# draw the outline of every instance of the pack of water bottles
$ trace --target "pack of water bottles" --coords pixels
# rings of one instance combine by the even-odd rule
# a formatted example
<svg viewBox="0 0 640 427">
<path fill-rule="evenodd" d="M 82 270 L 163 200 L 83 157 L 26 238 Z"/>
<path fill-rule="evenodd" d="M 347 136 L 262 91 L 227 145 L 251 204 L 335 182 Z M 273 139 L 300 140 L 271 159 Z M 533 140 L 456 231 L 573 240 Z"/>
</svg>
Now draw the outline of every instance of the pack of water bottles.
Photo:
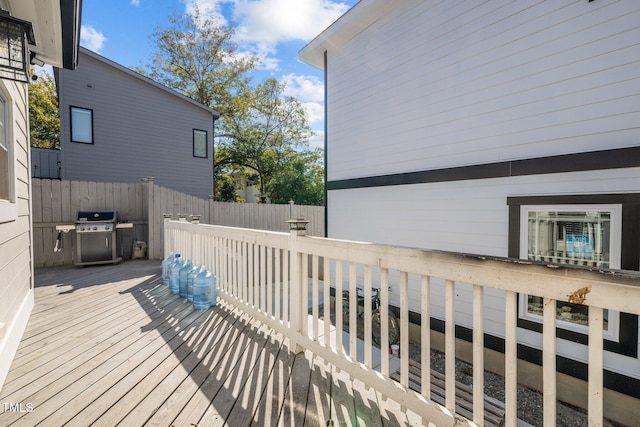
<svg viewBox="0 0 640 427">
<path fill-rule="evenodd" d="M 180 254 L 173 254 L 173 251 L 169 256 L 162 261 L 162 281 L 164 285 L 168 285 L 171 293 L 176 294 L 192 303 L 195 309 L 202 310 L 206 310 L 216 305 L 217 296 L 216 281 L 216 276 L 201 265 L 195 264 L 190 260 L 184 260 Z"/>
</svg>

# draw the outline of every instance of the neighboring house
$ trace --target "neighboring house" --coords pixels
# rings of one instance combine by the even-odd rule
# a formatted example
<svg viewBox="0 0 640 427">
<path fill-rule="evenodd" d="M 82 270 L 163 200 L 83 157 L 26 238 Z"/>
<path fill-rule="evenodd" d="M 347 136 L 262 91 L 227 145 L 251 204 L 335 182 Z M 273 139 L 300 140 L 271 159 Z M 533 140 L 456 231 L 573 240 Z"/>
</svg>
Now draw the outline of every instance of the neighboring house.
<svg viewBox="0 0 640 427">
<path fill-rule="evenodd" d="M 0 389 L 3 384 L 24 331 L 34 303 L 33 290 L 31 181 L 29 147 L 28 94 L 27 83 L 9 80 L 3 69 L 0 81 L 0 302 Z M 10 12 L 11 16 L 32 23 L 35 45 L 28 44 L 32 63 L 45 64 L 72 69 L 77 65 L 79 40 L 81 0 L 0 0 L 0 9 Z M 7 37 L 0 35 L 0 43 L 7 45 Z M 7 54 L 7 48 L 0 55 Z M 1 65 L 5 66 L 7 62 L 3 60 Z"/>
<path fill-rule="evenodd" d="M 59 99 L 61 123 L 62 180 L 138 183 L 142 177 L 153 176 L 156 184 L 205 199 L 213 193 L 213 144 L 214 122 L 219 116 L 218 112 L 193 100 L 134 71 L 86 49 L 80 48 L 80 66 L 75 70 L 55 69 Z"/>
<path fill-rule="evenodd" d="M 408 0 L 362 0 L 299 52 L 303 61 L 325 71 L 326 117 L 327 237 L 458 252 L 592 266 L 604 269 L 640 270 L 640 2 L 634 0 L 610 1 L 517 1 L 463 2 Z M 609 311 L 605 337 L 605 386 L 621 399 L 640 398 L 639 317 Z M 569 303 L 558 306 L 558 370 L 574 380 L 572 387 L 558 389 L 559 397 L 565 400 L 587 375 L 587 341 L 584 312 Z M 519 295 L 519 357 L 534 364 L 541 360 L 541 301 Z M 503 294 L 487 295 L 487 346 L 502 353 L 504 330 Z M 467 336 L 471 325 L 469 294 L 460 286 L 456 305 L 461 336 Z M 443 306 L 433 306 L 434 325 L 442 322 Z M 630 400 L 629 410 L 637 410 L 637 401 Z M 419 302 L 413 301 L 413 310 L 419 311 Z"/>
<path fill-rule="evenodd" d="M 240 197 L 247 203 L 258 203 L 260 200 L 260 191 L 255 185 L 258 178 L 258 175 L 249 175 L 243 171 L 238 172 L 233 172 L 230 174 L 234 180 L 236 189 L 236 194 Z"/>
</svg>

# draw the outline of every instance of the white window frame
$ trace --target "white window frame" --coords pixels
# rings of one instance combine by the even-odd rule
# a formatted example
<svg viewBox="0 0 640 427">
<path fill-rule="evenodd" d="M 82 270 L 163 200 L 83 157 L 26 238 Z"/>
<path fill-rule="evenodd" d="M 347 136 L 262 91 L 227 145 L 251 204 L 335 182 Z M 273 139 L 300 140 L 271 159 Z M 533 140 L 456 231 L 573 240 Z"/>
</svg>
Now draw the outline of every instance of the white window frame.
<svg viewBox="0 0 640 427">
<path fill-rule="evenodd" d="M 0 102 L 4 104 L 4 117 L 0 118 L 4 124 L 1 131 L 3 131 L 6 143 L 7 154 L 8 158 L 7 163 L 7 170 L 1 173 L 6 173 L 8 177 L 9 187 L 8 199 L 0 199 L 0 223 L 3 223 L 17 220 L 18 213 L 16 199 L 15 152 L 15 142 L 13 136 L 13 116 L 12 112 L 13 108 L 13 104 L 11 99 L 5 91 L 3 85 L 0 88 Z"/>
<path fill-rule="evenodd" d="M 583 212 L 588 211 L 609 212 L 611 220 L 610 227 L 610 246 L 609 269 L 620 269 L 621 263 L 622 229 L 622 204 L 589 204 L 577 205 L 522 205 L 520 219 L 520 258 L 526 260 L 528 256 L 528 245 L 529 233 L 528 218 L 530 212 Z M 608 310 L 608 329 L 603 331 L 605 340 L 619 342 L 620 318 L 620 312 Z M 519 299 L 519 317 L 523 319 L 542 324 L 543 316 L 528 311 L 528 294 L 520 294 Z M 588 327 L 560 319 L 556 319 L 557 327 L 583 334 L 588 334 Z"/>
</svg>

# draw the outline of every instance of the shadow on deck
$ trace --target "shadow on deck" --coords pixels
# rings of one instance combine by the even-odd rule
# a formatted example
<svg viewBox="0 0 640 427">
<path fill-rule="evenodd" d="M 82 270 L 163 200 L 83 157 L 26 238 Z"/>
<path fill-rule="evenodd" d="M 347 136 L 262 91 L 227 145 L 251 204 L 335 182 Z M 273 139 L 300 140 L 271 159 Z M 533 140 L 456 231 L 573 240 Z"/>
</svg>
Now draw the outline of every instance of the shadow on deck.
<svg viewBox="0 0 640 427">
<path fill-rule="evenodd" d="M 35 307 L 8 377 L 0 393 L 0 402 L 12 404 L 0 406 L 0 425 L 120 425 L 231 426 L 266 425 L 299 426 L 354 425 L 379 426 L 416 425 L 422 421 L 413 414 L 403 412 L 395 402 L 382 399 L 380 394 L 358 382 L 308 352 L 296 354 L 290 351 L 288 339 L 222 301 L 212 310 L 198 311 L 161 284 L 159 261 L 132 261 L 113 266 L 100 266 L 85 268 L 66 267 L 36 270 Z"/>
</svg>

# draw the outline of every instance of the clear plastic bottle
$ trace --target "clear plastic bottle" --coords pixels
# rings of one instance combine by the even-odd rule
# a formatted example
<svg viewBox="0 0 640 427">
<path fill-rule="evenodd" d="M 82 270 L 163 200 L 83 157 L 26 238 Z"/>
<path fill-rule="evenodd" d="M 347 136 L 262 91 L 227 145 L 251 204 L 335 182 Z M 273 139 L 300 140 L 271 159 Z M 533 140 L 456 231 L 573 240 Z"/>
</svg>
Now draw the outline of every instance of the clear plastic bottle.
<svg viewBox="0 0 640 427">
<path fill-rule="evenodd" d="M 181 254 L 176 254 L 175 258 L 169 269 L 170 271 L 169 276 L 170 274 L 170 279 L 169 284 L 171 294 L 179 294 L 179 273 L 180 269 L 184 266 L 184 263 L 180 255 Z"/>
<path fill-rule="evenodd" d="M 181 298 L 187 298 L 187 276 L 190 271 L 193 267 L 193 264 L 191 260 L 187 260 L 184 264 L 179 273 L 179 294 Z"/>
<path fill-rule="evenodd" d="M 162 281 L 163 285 L 169 285 L 169 268 L 171 264 L 175 258 L 174 252 L 170 252 L 169 256 L 163 260 L 161 264 L 162 266 Z"/>
<path fill-rule="evenodd" d="M 194 278 L 193 291 L 193 300 L 194 308 L 200 310 L 206 310 L 215 305 L 217 297 L 216 282 L 216 276 L 204 269 Z"/>
<path fill-rule="evenodd" d="M 200 272 L 204 267 L 205 266 L 197 265 L 188 273 L 187 278 L 187 299 L 189 302 L 193 302 L 193 283 L 194 279 Z"/>
</svg>

